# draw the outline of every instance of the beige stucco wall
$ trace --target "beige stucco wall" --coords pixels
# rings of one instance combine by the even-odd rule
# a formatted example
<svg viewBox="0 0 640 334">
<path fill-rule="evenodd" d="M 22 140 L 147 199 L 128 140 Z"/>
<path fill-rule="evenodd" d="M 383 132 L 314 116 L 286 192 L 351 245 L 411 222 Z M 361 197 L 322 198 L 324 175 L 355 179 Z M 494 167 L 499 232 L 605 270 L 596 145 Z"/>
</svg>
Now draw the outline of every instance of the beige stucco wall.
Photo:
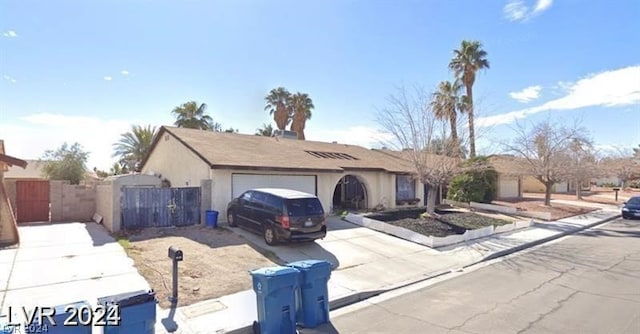
<svg viewBox="0 0 640 334">
<path fill-rule="evenodd" d="M 114 231 L 113 226 L 114 205 L 113 186 L 112 182 L 105 182 L 96 186 L 96 213 L 100 215 L 103 219 L 102 224 L 110 231 Z"/>
<path fill-rule="evenodd" d="M 523 192 L 528 193 L 545 193 L 545 187 L 542 183 L 532 176 L 527 176 L 523 178 L 522 188 Z M 552 188 L 552 193 L 566 193 L 568 190 L 568 184 L 565 180 L 564 182 L 560 182 L 555 184 Z"/>
<path fill-rule="evenodd" d="M 394 174 L 379 172 L 350 172 L 346 173 L 315 173 L 317 176 L 317 195 L 326 211 L 329 212 L 333 209 L 332 206 L 333 195 L 337 184 L 340 179 L 346 175 L 355 175 L 365 185 L 367 196 L 367 207 L 371 208 L 379 204 L 383 204 L 386 208 L 391 208 L 395 207 L 395 185 L 396 179 Z M 211 169 L 212 183 L 212 198 L 210 208 L 220 212 L 220 220 L 226 223 L 226 208 L 228 203 L 232 198 L 232 173 L 242 173 L 242 171 L 226 169 Z M 307 172 L 283 172 L 251 171 L 250 173 L 258 174 L 281 175 L 315 175 Z M 416 181 L 416 197 L 423 199 L 424 191 L 422 184 Z"/>
<path fill-rule="evenodd" d="M 147 174 L 151 173 L 160 174 L 171 182 L 172 187 L 200 186 L 200 181 L 209 178 L 209 166 L 193 152 L 169 134 L 165 134 L 159 141 L 153 151 L 142 170 L 142 174 Z"/>
</svg>

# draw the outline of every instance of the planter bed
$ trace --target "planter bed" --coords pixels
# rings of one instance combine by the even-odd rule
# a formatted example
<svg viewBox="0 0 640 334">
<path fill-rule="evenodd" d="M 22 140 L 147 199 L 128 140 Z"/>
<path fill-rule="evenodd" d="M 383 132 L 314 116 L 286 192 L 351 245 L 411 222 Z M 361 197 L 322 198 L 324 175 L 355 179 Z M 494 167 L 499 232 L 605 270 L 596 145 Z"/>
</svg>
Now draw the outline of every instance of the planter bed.
<svg viewBox="0 0 640 334">
<path fill-rule="evenodd" d="M 426 209 L 418 209 L 400 210 L 380 212 L 363 216 L 351 214 L 347 215 L 346 220 L 358 225 L 399 237 L 408 240 L 431 247 L 439 247 L 458 243 L 470 240 L 489 236 L 498 233 L 507 232 L 531 226 L 531 221 L 521 221 L 513 223 L 499 219 L 485 216 L 470 212 L 461 212 L 453 210 L 435 210 L 441 216 L 438 220 L 432 217 L 421 218 Z"/>
</svg>

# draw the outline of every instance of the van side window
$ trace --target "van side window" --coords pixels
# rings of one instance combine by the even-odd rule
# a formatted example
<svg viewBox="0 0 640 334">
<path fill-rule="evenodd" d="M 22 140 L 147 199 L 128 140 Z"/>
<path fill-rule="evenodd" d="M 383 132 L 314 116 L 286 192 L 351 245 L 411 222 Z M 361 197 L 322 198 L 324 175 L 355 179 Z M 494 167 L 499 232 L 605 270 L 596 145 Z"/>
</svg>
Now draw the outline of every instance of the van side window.
<svg viewBox="0 0 640 334">
<path fill-rule="evenodd" d="M 269 209 L 273 210 L 279 213 L 281 213 L 283 208 L 283 203 L 282 198 L 269 194 L 268 194 L 266 199 L 266 203 Z"/>
<path fill-rule="evenodd" d="M 252 196 L 252 204 L 257 206 L 262 207 L 265 203 L 265 202 L 267 195 L 263 193 L 259 192 L 254 192 Z"/>
<path fill-rule="evenodd" d="M 242 193 L 241 199 L 246 201 L 250 201 L 252 196 L 252 192 L 250 191 L 248 191 L 243 194 Z"/>
</svg>

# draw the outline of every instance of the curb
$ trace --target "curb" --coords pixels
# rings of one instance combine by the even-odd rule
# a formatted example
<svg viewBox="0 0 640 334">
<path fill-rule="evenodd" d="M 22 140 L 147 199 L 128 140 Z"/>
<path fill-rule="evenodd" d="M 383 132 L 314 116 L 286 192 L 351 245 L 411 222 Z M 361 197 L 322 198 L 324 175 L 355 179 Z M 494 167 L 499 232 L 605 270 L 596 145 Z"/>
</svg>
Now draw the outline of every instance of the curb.
<svg viewBox="0 0 640 334">
<path fill-rule="evenodd" d="M 422 278 L 410 281 L 394 286 L 385 289 L 360 292 L 329 301 L 329 310 L 332 311 L 360 302 L 379 295 L 432 279 L 451 273 L 455 269 L 449 269 L 426 275 Z M 622 214 L 620 214 L 577 228 L 567 231 L 561 232 L 555 235 L 534 241 L 508 249 L 496 252 L 480 260 L 467 265 L 461 267 L 466 268 L 501 257 L 508 255 L 558 239 L 568 235 L 573 234 L 608 222 L 620 218 Z M 251 325 L 225 332 L 229 334 L 252 334 L 253 330 Z"/>
<path fill-rule="evenodd" d="M 608 222 L 620 218 L 622 214 L 619 214 L 614 216 L 577 228 L 570 230 L 561 232 L 555 235 L 534 241 L 508 249 L 496 252 L 486 257 L 482 260 L 476 263 L 464 267 L 466 267 L 482 262 L 490 261 L 491 260 L 508 255 L 533 247 L 564 237 L 568 235 L 574 234 L 585 230 Z"/>
</svg>

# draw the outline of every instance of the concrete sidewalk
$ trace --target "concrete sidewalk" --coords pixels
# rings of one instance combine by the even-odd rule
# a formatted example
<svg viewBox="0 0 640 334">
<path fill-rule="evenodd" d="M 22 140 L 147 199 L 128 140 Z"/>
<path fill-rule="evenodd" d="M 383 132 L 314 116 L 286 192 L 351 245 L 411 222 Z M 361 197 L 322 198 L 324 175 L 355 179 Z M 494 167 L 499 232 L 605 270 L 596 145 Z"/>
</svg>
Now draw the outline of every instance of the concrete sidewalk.
<svg viewBox="0 0 640 334">
<path fill-rule="evenodd" d="M 335 309 L 391 290 L 448 273 L 480 262 L 543 243 L 616 218 L 620 216 L 620 210 L 618 206 L 603 204 L 598 211 L 553 222 L 538 223 L 527 229 L 476 240 L 468 243 L 451 246 L 437 251 L 425 247 L 424 250 L 380 260 L 367 266 L 363 265 L 352 268 L 337 269 L 333 272 L 328 286 L 331 309 Z M 250 325 L 257 318 L 255 293 L 251 290 L 238 293 L 172 310 L 159 310 L 156 328 L 156 333 L 230 333 L 251 333 Z M 357 227 L 354 232 L 367 233 L 366 228 Z"/>
</svg>

